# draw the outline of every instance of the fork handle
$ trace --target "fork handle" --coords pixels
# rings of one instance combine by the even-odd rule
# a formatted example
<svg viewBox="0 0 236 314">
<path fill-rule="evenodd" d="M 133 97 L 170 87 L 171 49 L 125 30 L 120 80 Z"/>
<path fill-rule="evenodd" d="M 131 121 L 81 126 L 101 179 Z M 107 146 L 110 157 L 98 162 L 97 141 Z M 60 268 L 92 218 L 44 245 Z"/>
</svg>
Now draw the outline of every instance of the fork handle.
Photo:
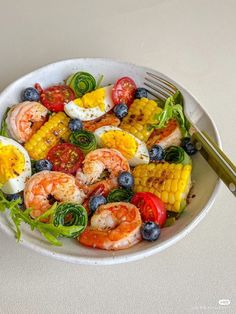
<svg viewBox="0 0 236 314">
<path fill-rule="evenodd" d="M 212 168 L 216 173 L 222 180 L 235 197 L 236 195 L 236 167 L 223 152 L 218 146 L 207 134 L 202 132 L 198 130 L 193 133 L 192 136 L 193 141 L 196 147 Z"/>
</svg>

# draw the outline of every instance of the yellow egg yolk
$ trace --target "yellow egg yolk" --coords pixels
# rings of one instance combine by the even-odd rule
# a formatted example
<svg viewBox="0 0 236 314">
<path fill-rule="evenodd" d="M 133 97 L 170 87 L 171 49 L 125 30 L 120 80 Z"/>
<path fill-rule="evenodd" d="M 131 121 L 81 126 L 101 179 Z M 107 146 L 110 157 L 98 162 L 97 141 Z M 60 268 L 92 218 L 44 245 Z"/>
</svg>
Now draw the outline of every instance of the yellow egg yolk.
<svg viewBox="0 0 236 314">
<path fill-rule="evenodd" d="M 0 185 L 2 185 L 8 181 L 9 179 L 14 178 L 18 176 L 23 172 L 25 164 L 25 159 L 22 153 L 15 147 L 11 145 L 2 145 L 0 142 Z"/>
<path fill-rule="evenodd" d="M 122 131 L 117 130 L 114 130 L 105 132 L 101 135 L 101 140 L 103 148 L 104 147 L 116 149 L 121 152 L 124 157 L 128 159 L 131 159 L 135 154 L 137 150 L 137 143 L 135 139 L 129 134 Z"/>
<path fill-rule="evenodd" d="M 86 94 L 81 97 L 83 98 L 78 98 L 74 100 L 74 103 L 79 106 L 87 109 L 90 108 L 99 107 L 101 111 L 105 111 L 105 102 L 104 104 L 105 96 L 105 92 L 104 88 L 100 88 L 96 90 Z"/>
</svg>

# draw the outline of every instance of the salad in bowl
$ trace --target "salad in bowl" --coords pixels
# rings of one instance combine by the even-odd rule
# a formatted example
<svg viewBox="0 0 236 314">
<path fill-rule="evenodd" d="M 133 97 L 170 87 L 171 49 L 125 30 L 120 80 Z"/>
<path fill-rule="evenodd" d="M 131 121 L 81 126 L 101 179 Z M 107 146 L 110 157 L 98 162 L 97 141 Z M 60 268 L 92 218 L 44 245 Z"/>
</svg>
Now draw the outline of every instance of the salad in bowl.
<svg viewBox="0 0 236 314">
<path fill-rule="evenodd" d="M 92 250 L 116 251 L 129 250 L 142 242 L 156 244 L 164 231 L 177 224 L 194 196 L 192 174 L 194 164 L 192 160 L 196 154 L 196 150 L 190 138 L 188 125 L 180 100 L 183 96 L 179 91 L 162 103 L 152 97 L 136 77 L 128 71 L 108 81 L 105 73 L 99 73 L 91 67 L 78 66 L 75 71 L 67 72 L 59 79 L 55 76 L 55 81 L 45 85 L 41 75 L 34 75 L 27 86 L 19 85 L 15 93 L 17 101 L 9 103 L 1 119 L 0 142 L 0 211 L 10 219 L 17 239 L 20 241 L 25 224 L 29 226 L 31 235 L 36 234 L 46 242 L 47 247 L 59 247 L 67 245 L 68 241 L 76 242 L 78 250 L 83 247 Z"/>
</svg>

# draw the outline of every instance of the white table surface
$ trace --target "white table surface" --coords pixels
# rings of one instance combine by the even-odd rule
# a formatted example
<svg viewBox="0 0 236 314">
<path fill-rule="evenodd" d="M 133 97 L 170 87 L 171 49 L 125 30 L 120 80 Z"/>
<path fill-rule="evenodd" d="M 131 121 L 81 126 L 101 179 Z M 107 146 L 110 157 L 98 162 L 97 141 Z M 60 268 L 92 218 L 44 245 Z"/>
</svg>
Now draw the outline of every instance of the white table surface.
<svg viewBox="0 0 236 314">
<path fill-rule="evenodd" d="M 0 90 L 17 78 L 38 67 L 57 60 L 78 57 L 109 57 L 151 67 L 165 73 L 186 87 L 198 99 L 215 121 L 220 133 L 225 151 L 232 160 L 236 162 L 236 10 L 236 0 L 149 0 L 51 1 L 19 1 L 1 1 L 0 16 Z M 180 313 L 236 313 L 236 206 L 235 199 L 222 183 L 215 202 L 207 216 L 189 235 L 175 245 L 160 253 L 141 261 L 113 266 L 84 266 L 69 264 L 39 255 L 15 243 L 15 240 L 0 232 L 0 313 Z M 228 299 L 232 303 L 224 306 L 219 304 L 220 299 Z"/>
</svg>

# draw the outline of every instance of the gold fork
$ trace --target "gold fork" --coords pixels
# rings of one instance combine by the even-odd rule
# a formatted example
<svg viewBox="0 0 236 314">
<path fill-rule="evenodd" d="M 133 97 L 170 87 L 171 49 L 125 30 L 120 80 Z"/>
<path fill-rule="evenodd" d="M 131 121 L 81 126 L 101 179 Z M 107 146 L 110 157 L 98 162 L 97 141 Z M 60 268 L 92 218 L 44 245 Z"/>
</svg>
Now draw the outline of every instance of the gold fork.
<svg viewBox="0 0 236 314">
<path fill-rule="evenodd" d="M 235 166 L 213 140 L 206 133 L 201 131 L 191 120 L 185 111 L 186 117 L 191 126 L 190 131 L 191 136 L 196 148 L 202 155 L 206 160 L 211 167 L 222 180 L 235 197 L 236 195 L 236 168 Z M 179 90 L 176 86 L 171 83 L 163 78 L 155 74 L 146 71 L 147 77 L 146 75 L 144 84 L 148 92 L 156 98 L 162 103 L 170 96 L 175 95 Z"/>
</svg>

